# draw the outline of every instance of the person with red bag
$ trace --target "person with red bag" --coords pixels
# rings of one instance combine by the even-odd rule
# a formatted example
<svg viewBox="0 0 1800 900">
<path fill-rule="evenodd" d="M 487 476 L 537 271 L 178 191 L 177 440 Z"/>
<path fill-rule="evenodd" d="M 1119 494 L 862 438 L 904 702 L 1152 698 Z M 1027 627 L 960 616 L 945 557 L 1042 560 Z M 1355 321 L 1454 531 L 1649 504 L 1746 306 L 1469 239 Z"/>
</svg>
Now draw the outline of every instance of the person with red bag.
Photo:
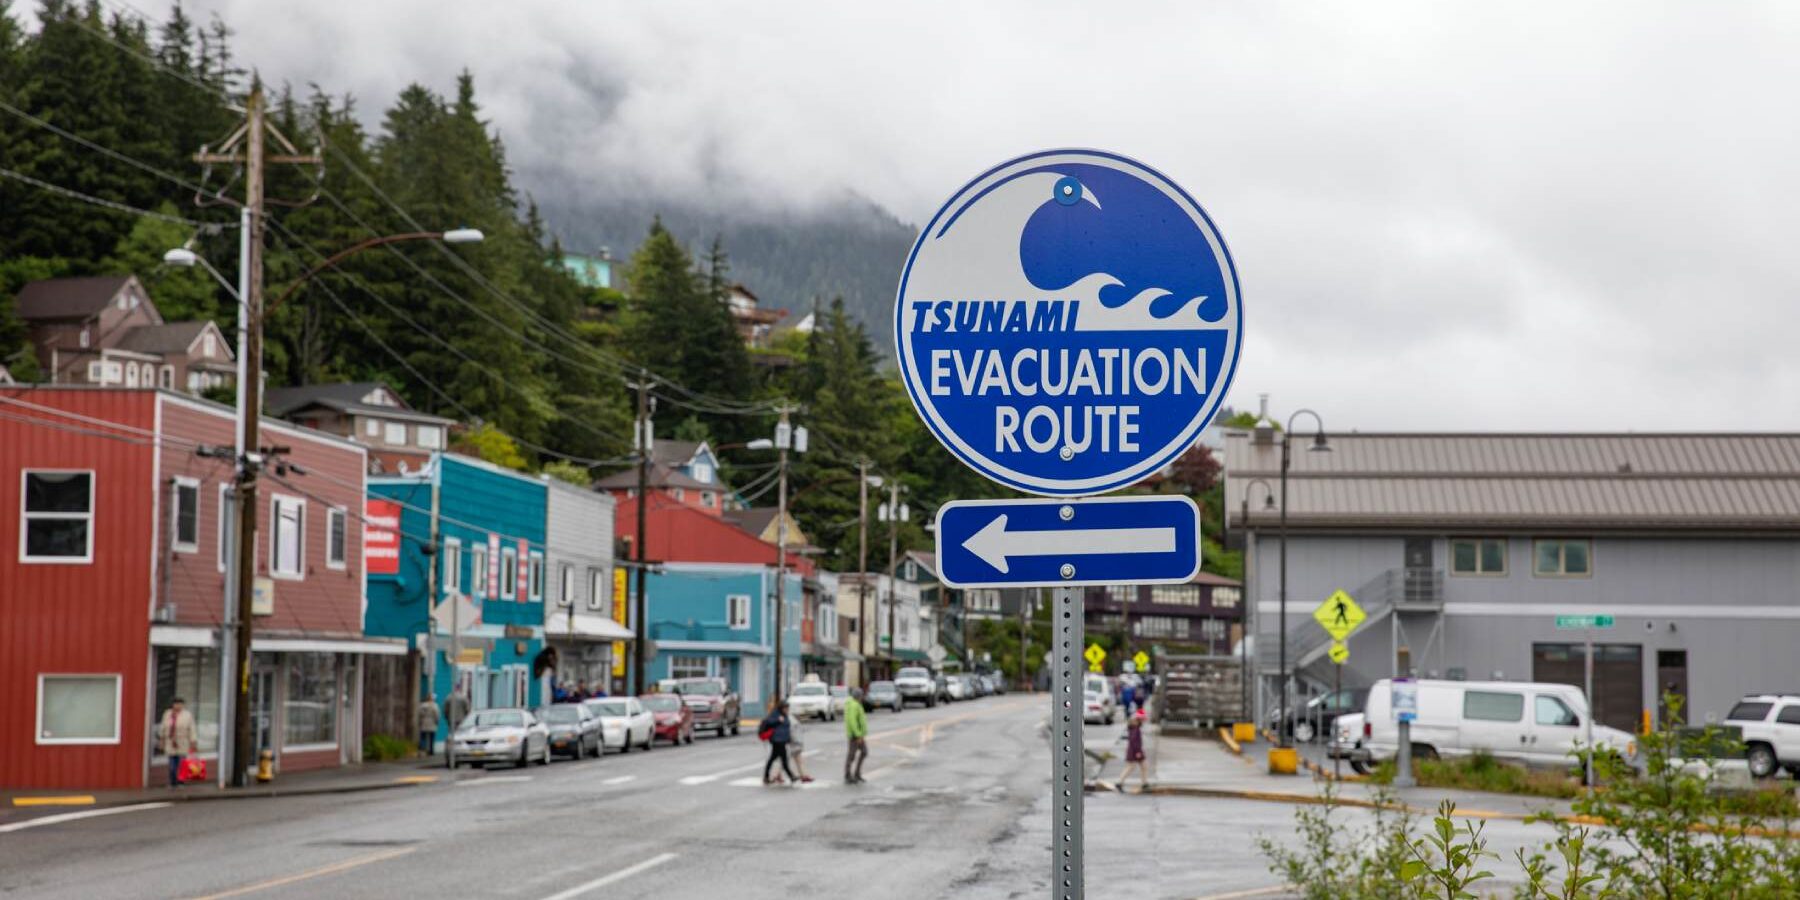
<svg viewBox="0 0 1800 900">
<path fill-rule="evenodd" d="M 182 782 L 182 765 L 187 756 L 197 751 L 196 728 L 192 714 L 186 710 L 183 698 L 177 697 L 172 700 L 171 707 L 163 712 L 156 730 L 159 751 L 169 758 L 168 778 L 170 788 L 179 787 Z"/>
</svg>

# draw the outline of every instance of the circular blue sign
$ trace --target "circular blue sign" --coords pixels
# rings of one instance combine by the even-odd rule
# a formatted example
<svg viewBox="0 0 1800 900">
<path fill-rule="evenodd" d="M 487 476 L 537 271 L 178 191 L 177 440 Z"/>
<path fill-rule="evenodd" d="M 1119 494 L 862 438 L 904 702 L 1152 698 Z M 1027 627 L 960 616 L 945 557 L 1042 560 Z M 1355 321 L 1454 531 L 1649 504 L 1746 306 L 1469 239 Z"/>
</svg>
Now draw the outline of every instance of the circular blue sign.
<svg viewBox="0 0 1800 900">
<path fill-rule="evenodd" d="M 899 282 L 894 321 L 899 368 L 916 409 L 940 441 L 968 465 L 992 480 L 1023 491 L 1050 496 L 1085 496 L 1119 489 L 1158 471 L 1195 442 L 1224 399 L 1239 355 L 1242 317 L 1237 275 L 1222 238 L 1198 203 L 1160 173 L 1125 157 L 1093 150 L 1055 150 L 1013 159 L 973 179 L 939 209 L 916 241 Z"/>
</svg>

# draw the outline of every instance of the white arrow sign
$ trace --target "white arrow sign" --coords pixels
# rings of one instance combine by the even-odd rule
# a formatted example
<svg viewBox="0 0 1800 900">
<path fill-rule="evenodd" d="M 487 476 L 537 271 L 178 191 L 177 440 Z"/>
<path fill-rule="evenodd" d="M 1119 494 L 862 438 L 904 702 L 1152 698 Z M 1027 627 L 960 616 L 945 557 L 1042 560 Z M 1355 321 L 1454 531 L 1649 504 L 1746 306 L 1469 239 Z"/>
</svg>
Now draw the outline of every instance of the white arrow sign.
<svg viewBox="0 0 1800 900">
<path fill-rule="evenodd" d="M 964 548 L 1003 574 L 1009 571 L 1008 557 L 1086 554 L 1169 553 L 1176 551 L 1176 529 L 1171 527 L 1032 531 L 1009 531 L 1005 528 L 1009 517 L 1003 513 L 965 541 Z"/>
</svg>

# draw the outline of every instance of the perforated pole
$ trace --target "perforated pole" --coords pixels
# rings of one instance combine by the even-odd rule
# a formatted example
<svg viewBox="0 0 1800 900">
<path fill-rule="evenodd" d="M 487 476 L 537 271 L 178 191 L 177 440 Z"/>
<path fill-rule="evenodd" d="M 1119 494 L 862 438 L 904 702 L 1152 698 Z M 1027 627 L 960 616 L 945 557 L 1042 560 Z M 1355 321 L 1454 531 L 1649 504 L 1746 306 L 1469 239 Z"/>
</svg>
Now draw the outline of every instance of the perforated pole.
<svg viewBox="0 0 1800 900">
<path fill-rule="evenodd" d="M 1085 777 L 1083 754 L 1084 675 L 1081 651 L 1084 641 L 1084 611 L 1078 588 L 1062 587 L 1055 589 L 1054 609 L 1052 711 L 1052 834 L 1052 897 L 1058 900 L 1080 900 L 1083 896 L 1083 796 Z"/>
</svg>

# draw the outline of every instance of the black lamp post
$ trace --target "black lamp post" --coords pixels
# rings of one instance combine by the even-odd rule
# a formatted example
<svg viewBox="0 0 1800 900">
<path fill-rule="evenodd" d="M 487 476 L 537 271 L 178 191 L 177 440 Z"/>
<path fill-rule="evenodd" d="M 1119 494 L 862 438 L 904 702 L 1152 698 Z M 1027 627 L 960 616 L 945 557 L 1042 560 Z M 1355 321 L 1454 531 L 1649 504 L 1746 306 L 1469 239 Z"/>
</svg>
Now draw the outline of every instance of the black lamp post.
<svg viewBox="0 0 1800 900">
<path fill-rule="evenodd" d="M 1324 431 L 1321 416 L 1308 409 L 1300 409 L 1291 416 L 1281 438 L 1280 506 L 1279 619 L 1279 654 L 1278 658 L 1279 688 L 1277 731 L 1277 746 L 1284 748 L 1288 747 L 1287 721 L 1289 685 L 1291 678 L 1288 668 L 1286 649 L 1287 639 L 1287 557 L 1288 477 L 1291 466 L 1291 440 L 1295 420 L 1303 414 L 1312 416 L 1317 426 L 1309 452 L 1325 452 L 1331 450 Z"/>
</svg>

